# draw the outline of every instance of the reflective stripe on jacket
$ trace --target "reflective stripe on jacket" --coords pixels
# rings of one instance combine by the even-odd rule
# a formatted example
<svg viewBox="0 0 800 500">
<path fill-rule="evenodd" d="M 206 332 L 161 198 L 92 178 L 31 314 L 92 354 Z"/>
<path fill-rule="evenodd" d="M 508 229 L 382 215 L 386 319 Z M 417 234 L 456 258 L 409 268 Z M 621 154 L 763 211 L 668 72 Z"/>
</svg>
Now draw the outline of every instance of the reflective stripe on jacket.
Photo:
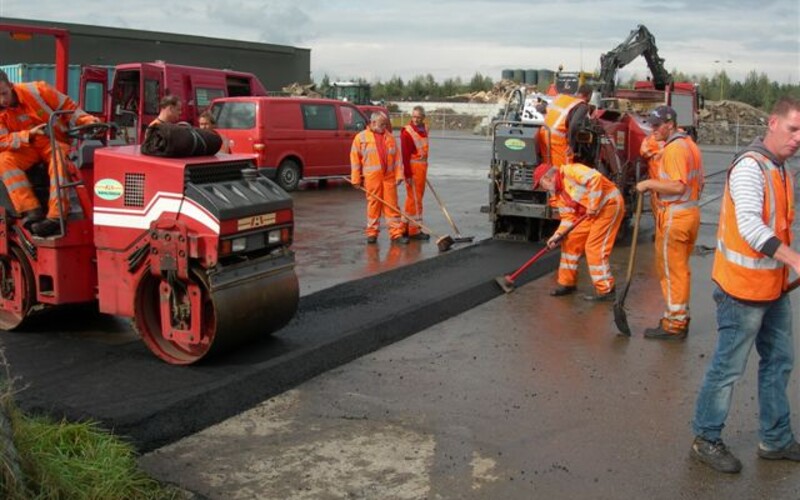
<svg viewBox="0 0 800 500">
<path fill-rule="evenodd" d="M 549 157 L 551 165 L 560 166 L 571 162 L 572 158 L 568 156 L 567 151 L 569 146 L 568 139 L 568 117 L 571 111 L 578 105 L 585 102 L 581 99 L 573 96 L 560 94 L 548 105 L 544 122 L 550 132 Z M 543 154 L 547 147 L 547 133 L 543 127 L 540 131 L 540 150 Z"/>
<path fill-rule="evenodd" d="M 5 108 L 0 113 L 0 151 L 7 150 L 18 150 L 22 144 L 28 144 L 30 140 L 29 130 L 39 125 L 47 123 L 51 115 L 55 111 L 67 110 L 76 112 L 70 114 L 66 114 L 56 121 L 55 132 L 58 141 L 66 143 L 71 142 L 65 133 L 68 128 L 96 121 L 94 117 L 77 108 L 75 102 L 45 82 L 39 81 L 12 85 L 19 102 L 17 106 Z"/>
<path fill-rule="evenodd" d="M 695 143 L 685 133 L 679 132 L 672 135 L 666 142 L 659 170 L 659 180 L 666 181 L 679 181 L 688 187 L 681 195 L 675 195 L 657 194 L 658 201 L 663 205 L 676 209 L 692 208 L 697 205 L 702 190 L 703 176 L 702 157 Z"/>
<path fill-rule="evenodd" d="M 410 157 L 411 166 L 423 164 L 427 166 L 428 161 L 429 145 L 428 137 L 424 137 L 419 134 L 411 124 L 407 124 L 404 128 L 405 132 L 410 136 L 414 143 L 415 150 Z"/>
<path fill-rule="evenodd" d="M 351 148 L 350 156 L 351 170 L 351 183 L 360 184 L 363 178 L 375 176 L 377 172 L 381 172 L 384 177 L 394 177 L 398 180 L 403 180 L 403 170 L 401 166 L 401 160 L 395 139 L 389 131 L 384 133 L 386 150 L 386 168 L 383 168 L 377 147 L 375 134 L 370 130 L 364 130 L 355 136 Z"/>
<path fill-rule="evenodd" d="M 786 288 L 788 279 L 788 269 L 783 263 L 752 248 L 739 233 L 735 208 L 730 191 L 730 185 L 726 182 L 720 215 L 717 239 L 717 246 L 711 278 L 729 295 L 743 300 L 758 301 L 768 301 L 777 299 Z M 740 156 L 753 159 L 758 165 L 765 180 L 762 221 L 773 230 L 777 238 L 787 246 L 791 244 L 792 236 L 791 228 L 794 218 L 794 190 L 791 174 L 759 152 L 749 151 Z M 733 166 L 728 171 L 729 177 Z"/>
</svg>

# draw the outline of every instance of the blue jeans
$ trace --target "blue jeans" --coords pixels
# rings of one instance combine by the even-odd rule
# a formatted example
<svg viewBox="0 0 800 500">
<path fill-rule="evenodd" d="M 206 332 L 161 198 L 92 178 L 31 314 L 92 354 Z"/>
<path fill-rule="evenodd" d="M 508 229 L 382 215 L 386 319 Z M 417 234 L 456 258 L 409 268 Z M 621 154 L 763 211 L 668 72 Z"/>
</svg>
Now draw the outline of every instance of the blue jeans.
<svg viewBox="0 0 800 500">
<path fill-rule="evenodd" d="M 794 439 L 790 422 L 790 407 L 787 395 L 787 388 L 794 360 L 794 354 L 791 319 L 791 306 L 788 294 L 784 294 L 777 300 L 765 303 L 753 303 L 736 300 L 716 286 L 713 297 L 717 305 L 718 341 L 715 353 L 704 379 L 697 400 L 694 419 L 692 425 L 695 435 L 713 442 L 720 439 L 730 407 L 734 383 L 743 376 L 748 358 L 754 344 L 760 357 L 758 375 L 759 423 L 759 435 L 763 446 L 769 450 L 781 449 L 791 444 Z"/>
</svg>

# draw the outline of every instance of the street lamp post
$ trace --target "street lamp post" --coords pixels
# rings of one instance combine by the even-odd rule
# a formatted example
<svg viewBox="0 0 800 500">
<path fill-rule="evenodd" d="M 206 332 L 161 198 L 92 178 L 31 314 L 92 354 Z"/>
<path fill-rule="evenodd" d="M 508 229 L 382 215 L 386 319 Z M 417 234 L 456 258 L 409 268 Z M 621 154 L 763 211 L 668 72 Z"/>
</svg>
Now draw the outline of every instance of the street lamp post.
<svg viewBox="0 0 800 500">
<path fill-rule="evenodd" d="M 724 79 L 722 73 L 720 75 L 720 100 L 724 100 Z M 726 64 L 730 64 L 734 62 L 733 61 L 729 59 L 725 60 L 715 60 L 714 63 L 717 64 L 721 64 L 723 68 L 722 72 L 724 73 L 724 67 Z"/>
</svg>

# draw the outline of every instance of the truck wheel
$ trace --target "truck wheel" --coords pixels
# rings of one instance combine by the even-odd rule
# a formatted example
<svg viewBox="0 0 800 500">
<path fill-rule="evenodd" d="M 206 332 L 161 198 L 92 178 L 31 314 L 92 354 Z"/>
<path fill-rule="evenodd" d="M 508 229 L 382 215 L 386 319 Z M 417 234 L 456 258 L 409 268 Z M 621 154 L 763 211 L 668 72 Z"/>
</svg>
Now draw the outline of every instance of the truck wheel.
<svg viewBox="0 0 800 500">
<path fill-rule="evenodd" d="M 36 294 L 34 276 L 28 261 L 23 252 L 17 247 L 10 247 L 8 255 L 0 258 L 0 330 L 12 330 L 19 326 L 27 316 L 33 304 Z"/>
<path fill-rule="evenodd" d="M 288 192 L 296 190 L 299 184 L 301 176 L 299 164 L 293 160 L 284 160 L 280 165 L 277 174 L 277 182 L 284 190 Z"/>
</svg>

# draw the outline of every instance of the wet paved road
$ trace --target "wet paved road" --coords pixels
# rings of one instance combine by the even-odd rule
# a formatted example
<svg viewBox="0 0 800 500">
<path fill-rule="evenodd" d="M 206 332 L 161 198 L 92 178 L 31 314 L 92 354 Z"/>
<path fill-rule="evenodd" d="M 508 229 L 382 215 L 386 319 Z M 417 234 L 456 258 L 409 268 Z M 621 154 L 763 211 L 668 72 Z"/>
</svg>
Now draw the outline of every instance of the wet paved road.
<svg viewBox="0 0 800 500">
<path fill-rule="evenodd" d="M 698 385 L 715 343 L 714 307 L 710 297 L 710 254 L 694 256 L 693 332 L 685 343 L 667 344 L 642 339 L 641 329 L 654 324 L 663 307 L 652 267 L 652 250 L 648 233 L 642 235 L 639 263 L 628 300 L 628 319 L 635 333 L 631 339 L 616 337 L 610 305 L 588 305 L 576 297 L 555 299 L 546 295 L 554 280 L 550 275 L 309 381 L 238 416 L 143 457 L 141 463 L 150 473 L 211 498 L 445 498 L 589 498 L 594 499 L 661 498 L 800 498 L 800 472 L 794 464 L 764 462 L 757 459 L 755 363 L 752 358 L 746 378 L 737 389 L 725 439 L 746 465 L 741 476 L 720 476 L 688 460 L 691 414 Z M 444 164 L 469 176 L 432 176 L 434 182 L 455 188 L 463 197 L 449 192 L 445 198 L 469 232 L 486 234 L 488 226 L 478 207 L 485 202 L 484 165 L 475 160 L 488 157 L 488 142 L 435 143 Z M 337 251 L 347 275 L 356 277 L 412 260 L 406 253 L 390 261 L 387 242 L 381 241 L 379 258 L 371 261 L 365 247 L 351 246 Z M 298 240 L 298 256 L 304 292 L 342 280 L 315 252 L 315 245 Z M 718 202 L 705 206 L 700 245 L 713 246 Z M 307 201 L 348 215 L 351 209 L 326 204 L 323 192 L 308 190 L 296 195 L 301 214 Z M 707 172 L 724 168 L 730 153 L 705 151 Z M 624 268 L 628 247 L 620 247 L 612 259 L 618 276 Z M 798 425 L 798 388 L 796 373 L 791 388 L 795 429 Z M 711 200 L 721 187 L 721 175 L 709 181 L 704 200 Z M 436 250 L 424 244 L 414 258 L 431 258 Z M 357 221 L 341 224 L 355 235 L 361 230 Z M 329 228 L 315 228 L 333 236 L 339 233 Z M 363 204 L 363 197 L 355 196 L 352 206 Z"/>
<path fill-rule="evenodd" d="M 630 341 L 616 337 L 609 305 L 585 305 L 579 298 L 553 299 L 546 295 L 553 278 L 548 276 L 309 381 L 224 422 L 143 457 L 141 463 L 151 474 L 211 498 L 476 498 L 800 498 L 800 474 L 791 466 L 755 460 L 755 362 L 738 390 L 726 438 L 745 463 L 745 472 L 737 478 L 719 477 L 687 461 L 693 400 L 715 339 L 709 283 L 710 256 L 695 256 L 692 336 L 687 342 L 670 346 L 643 340 L 640 332 L 660 315 L 661 301 L 651 270 L 652 252 L 645 233 L 637 274 L 629 296 L 628 318 L 636 334 Z M 295 194 L 298 270 L 303 298 L 330 287 L 438 256 L 433 242 L 400 247 L 389 245 L 385 232 L 376 247 L 363 244 L 364 196 L 341 182 L 320 189 L 311 184 Z M 488 141 L 466 138 L 434 141 L 431 178 L 464 234 L 487 238 L 491 228 L 480 208 L 487 200 Z M 68 311 L 41 319 L 32 328 L 45 351 L 48 337 L 89 339 L 100 357 L 114 353 L 103 366 L 120 371 L 128 357 L 146 356 L 123 321 Z M 431 196 L 426 197 L 426 222 L 442 233 L 452 232 Z M 704 207 L 702 245 L 712 246 L 717 202 Z M 731 153 L 704 151 L 708 171 L 723 169 Z M 613 257 L 618 276 L 623 270 L 628 248 L 620 247 Z M 705 198 L 711 200 L 722 184 L 719 175 L 708 185 Z M 58 388 L 59 364 L 37 368 L 48 372 Z M 127 395 L 118 391 L 108 395 L 110 404 L 121 404 Z M 170 400 L 170 393 L 154 386 L 151 397 Z M 798 387 L 794 381 L 792 395 L 797 429 Z M 415 311 L 407 310 L 397 320 L 413 323 Z M 507 262 L 510 272 L 525 258 Z M 161 383 L 171 383 L 167 369 Z M 87 363 L 85 372 L 99 368 Z M 474 270 L 459 270 L 467 277 Z"/>
</svg>

